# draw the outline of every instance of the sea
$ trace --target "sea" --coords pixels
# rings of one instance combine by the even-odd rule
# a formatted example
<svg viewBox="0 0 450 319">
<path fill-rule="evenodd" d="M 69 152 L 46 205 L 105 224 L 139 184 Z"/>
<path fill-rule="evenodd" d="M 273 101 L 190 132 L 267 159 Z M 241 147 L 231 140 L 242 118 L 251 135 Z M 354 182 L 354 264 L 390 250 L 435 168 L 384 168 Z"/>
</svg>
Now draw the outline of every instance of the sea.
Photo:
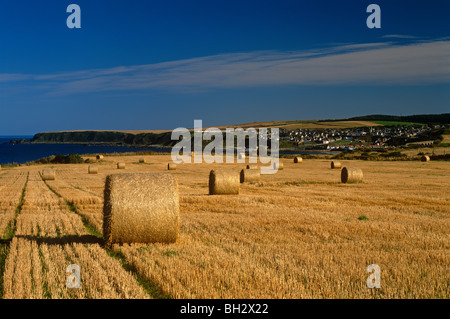
<svg viewBox="0 0 450 319">
<path fill-rule="evenodd" d="M 34 136 L 0 136 L 0 164 L 12 164 L 14 163 L 21 164 L 33 161 L 56 154 L 68 155 L 73 153 L 82 155 L 85 154 L 102 154 L 121 153 L 147 151 L 160 152 L 170 152 L 172 148 L 142 147 L 135 147 L 119 146 L 96 144 L 9 144 L 10 141 L 16 139 L 30 139 Z"/>
<path fill-rule="evenodd" d="M 134 147 L 99 144 L 9 144 L 10 141 L 16 139 L 30 139 L 34 136 L 0 136 L 0 164 L 14 164 L 12 163 L 22 164 L 33 161 L 56 154 L 67 155 L 74 153 L 82 155 L 87 154 L 104 154 L 121 153 L 147 151 L 159 152 L 164 153 L 171 152 L 171 148 L 147 147 Z M 280 155 L 325 154 L 335 154 L 340 152 L 326 151 L 287 151 L 280 150 Z"/>
</svg>

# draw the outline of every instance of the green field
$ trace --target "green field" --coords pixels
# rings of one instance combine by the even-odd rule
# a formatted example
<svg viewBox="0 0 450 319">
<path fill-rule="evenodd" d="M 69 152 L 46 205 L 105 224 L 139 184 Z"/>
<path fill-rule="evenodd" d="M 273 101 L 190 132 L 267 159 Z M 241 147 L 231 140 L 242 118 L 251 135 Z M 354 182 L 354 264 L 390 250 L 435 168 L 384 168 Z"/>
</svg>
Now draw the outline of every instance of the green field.
<svg viewBox="0 0 450 319">
<path fill-rule="evenodd" d="M 337 141 L 331 142 L 330 145 L 337 145 L 350 144 L 354 144 L 355 142 L 356 141 L 348 140 L 339 140 Z"/>
<path fill-rule="evenodd" d="M 426 124 L 411 122 L 390 121 L 372 121 L 375 123 L 380 124 L 386 126 L 425 126 Z"/>
</svg>

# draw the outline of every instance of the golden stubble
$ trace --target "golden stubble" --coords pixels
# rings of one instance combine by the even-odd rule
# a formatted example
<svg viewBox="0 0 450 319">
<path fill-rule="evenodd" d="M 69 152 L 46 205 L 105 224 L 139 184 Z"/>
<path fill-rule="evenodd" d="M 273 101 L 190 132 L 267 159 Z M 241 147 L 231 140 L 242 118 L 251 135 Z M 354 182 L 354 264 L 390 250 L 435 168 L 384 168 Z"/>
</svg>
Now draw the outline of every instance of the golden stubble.
<svg viewBox="0 0 450 319">
<path fill-rule="evenodd" d="M 30 178 L 22 212 L 19 216 L 16 235 L 11 244 L 5 272 L 5 298 L 32 298 L 50 294 L 52 298 L 98 298 L 110 296 L 114 298 L 135 298 L 144 294 L 134 278 L 127 272 L 97 244 L 84 244 L 73 240 L 60 245 L 37 240 L 37 224 L 43 239 L 67 235 L 86 236 L 78 215 L 68 210 L 64 201 L 74 202 L 80 215 L 92 217 L 88 220 L 101 230 L 104 182 L 106 175 L 116 173 L 167 173 L 176 175 L 179 184 L 180 230 L 178 242 L 172 244 L 130 245 L 114 245 L 114 250 L 123 254 L 127 263 L 134 267 L 140 275 L 158 286 L 161 292 L 175 298 L 449 298 L 450 230 L 450 162 L 376 162 L 343 160 L 341 165 L 361 168 L 364 173 L 363 183 L 341 184 L 339 169 L 331 169 L 329 160 L 304 160 L 300 166 L 289 159 L 281 159 L 285 168 L 274 175 L 261 175 L 260 180 L 240 185 L 240 195 L 208 196 L 209 171 L 213 169 L 231 169 L 239 172 L 248 162 L 240 164 L 178 164 L 176 171 L 167 171 L 168 155 L 147 156 L 147 163 L 139 163 L 139 156 L 106 157 L 99 164 L 99 174 L 88 174 L 86 165 L 55 165 L 58 180 L 47 182 L 63 199 L 57 197 L 36 177 L 38 170 L 33 167 L 12 169 L 0 174 L 0 181 L 13 185 L 15 179 L 24 179 L 16 187 L 19 193 L 29 170 Z M 65 288 L 67 262 L 80 263 L 87 290 L 76 291 Z M 366 267 L 374 263 L 381 267 L 381 289 L 368 289 Z M 19 197 L 0 191 L 0 204 L 13 207 Z M 120 172 L 115 166 L 118 161 L 126 162 L 126 169 Z"/>
</svg>

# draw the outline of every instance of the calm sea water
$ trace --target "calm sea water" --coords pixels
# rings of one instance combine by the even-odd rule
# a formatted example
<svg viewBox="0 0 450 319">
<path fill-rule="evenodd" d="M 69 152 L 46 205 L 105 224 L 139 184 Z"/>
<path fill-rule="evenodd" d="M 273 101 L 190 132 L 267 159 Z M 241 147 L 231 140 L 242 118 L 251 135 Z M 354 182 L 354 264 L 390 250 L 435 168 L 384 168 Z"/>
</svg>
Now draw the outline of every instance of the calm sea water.
<svg viewBox="0 0 450 319">
<path fill-rule="evenodd" d="M 87 144 L 11 144 L 7 144 L 10 140 L 20 138 L 32 138 L 29 136 L 0 136 L 0 164 L 17 163 L 21 164 L 56 154 L 68 155 L 72 153 L 79 154 L 102 154 L 119 153 L 144 151 L 165 152 L 169 152 L 171 148 L 142 148 L 119 146 L 85 145 Z"/>
</svg>

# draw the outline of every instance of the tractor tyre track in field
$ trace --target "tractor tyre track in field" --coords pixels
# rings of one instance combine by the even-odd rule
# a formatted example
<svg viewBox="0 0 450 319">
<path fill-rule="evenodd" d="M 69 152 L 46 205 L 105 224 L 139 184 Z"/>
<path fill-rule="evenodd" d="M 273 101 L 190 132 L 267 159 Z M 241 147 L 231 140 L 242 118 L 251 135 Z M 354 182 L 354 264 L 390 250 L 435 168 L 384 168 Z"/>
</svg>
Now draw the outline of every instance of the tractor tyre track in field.
<svg viewBox="0 0 450 319">
<path fill-rule="evenodd" d="M 3 235 L 0 242 L 0 299 L 4 298 L 3 297 L 4 279 L 3 277 L 5 269 L 5 266 L 9 251 L 9 246 L 11 241 L 15 234 L 16 228 L 16 224 L 17 218 L 21 212 L 24 203 L 25 195 L 29 177 L 29 173 L 28 171 L 26 180 L 22 189 L 21 198 L 20 196 L 19 202 L 15 210 L 15 213 L 13 218 L 9 223 L 7 227 L 4 231 Z"/>
</svg>

